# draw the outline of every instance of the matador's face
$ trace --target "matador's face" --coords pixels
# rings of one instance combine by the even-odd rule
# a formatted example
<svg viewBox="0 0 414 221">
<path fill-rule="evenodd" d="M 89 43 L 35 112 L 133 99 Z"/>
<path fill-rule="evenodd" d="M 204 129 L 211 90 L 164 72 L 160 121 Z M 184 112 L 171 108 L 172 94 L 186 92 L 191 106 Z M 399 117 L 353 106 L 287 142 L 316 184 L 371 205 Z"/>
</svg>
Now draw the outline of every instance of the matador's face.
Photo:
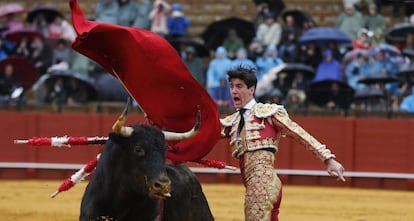
<svg viewBox="0 0 414 221">
<path fill-rule="evenodd" d="M 234 107 L 237 109 L 242 108 L 249 102 L 254 98 L 254 91 L 255 87 L 253 86 L 249 88 L 247 86 L 245 82 L 237 78 L 234 78 L 230 80 L 230 90 L 233 103 Z"/>
</svg>

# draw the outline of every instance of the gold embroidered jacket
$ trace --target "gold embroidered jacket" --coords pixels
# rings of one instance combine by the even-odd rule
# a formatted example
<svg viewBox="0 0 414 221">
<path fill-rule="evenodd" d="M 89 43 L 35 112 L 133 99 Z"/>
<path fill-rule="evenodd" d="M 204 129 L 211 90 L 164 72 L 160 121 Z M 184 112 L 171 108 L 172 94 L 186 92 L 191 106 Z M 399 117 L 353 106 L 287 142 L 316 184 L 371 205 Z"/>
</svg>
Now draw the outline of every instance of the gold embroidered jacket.
<svg viewBox="0 0 414 221">
<path fill-rule="evenodd" d="M 239 136 L 236 132 L 240 118 L 239 111 L 220 120 L 222 127 L 222 136 L 226 137 L 230 136 L 230 145 L 232 148 L 232 153 L 235 158 L 238 158 L 247 151 L 252 151 L 260 149 L 271 148 L 277 151 L 280 139 L 285 136 L 289 136 L 300 143 L 322 161 L 335 157 L 327 147 L 322 144 L 296 123 L 290 119 L 287 112 L 283 106 L 275 104 L 266 104 L 258 103 L 253 106 L 249 115 L 245 117 L 245 125 Z"/>
</svg>

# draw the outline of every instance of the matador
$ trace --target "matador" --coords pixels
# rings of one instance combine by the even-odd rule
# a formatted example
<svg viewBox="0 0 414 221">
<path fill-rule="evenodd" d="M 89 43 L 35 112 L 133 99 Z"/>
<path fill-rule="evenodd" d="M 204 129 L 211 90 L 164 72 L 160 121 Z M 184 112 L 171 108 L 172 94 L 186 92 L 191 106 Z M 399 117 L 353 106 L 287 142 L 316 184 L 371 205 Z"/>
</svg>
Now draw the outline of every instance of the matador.
<svg viewBox="0 0 414 221">
<path fill-rule="evenodd" d="M 327 147 L 312 136 L 300 126 L 289 118 L 287 111 L 282 105 L 257 103 L 254 98 L 254 94 L 257 81 L 254 71 L 241 67 L 227 72 L 232 99 L 234 106 L 238 111 L 220 120 L 222 127 L 222 137 L 230 137 L 230 145 L 232 149 L 232 155 L 239 160 L 239 164 L 243 183 L 246 189 L 245 198 L 245 221 L 277 221 L 282 195 L 282 184 L 275 171 L 275 154 L 278 150 L 278 145 L 281 138 L 285 136 L 292 138 L 302 144 L 305 148 L 313 153 L 318 158 L 327 165 L 328 173 L 333 176 L 337 176 L 339 180 L 345 181 L 343 175 L 344 169 L 342 165 L 334 159 L 335 156 Z"/>
</svg>

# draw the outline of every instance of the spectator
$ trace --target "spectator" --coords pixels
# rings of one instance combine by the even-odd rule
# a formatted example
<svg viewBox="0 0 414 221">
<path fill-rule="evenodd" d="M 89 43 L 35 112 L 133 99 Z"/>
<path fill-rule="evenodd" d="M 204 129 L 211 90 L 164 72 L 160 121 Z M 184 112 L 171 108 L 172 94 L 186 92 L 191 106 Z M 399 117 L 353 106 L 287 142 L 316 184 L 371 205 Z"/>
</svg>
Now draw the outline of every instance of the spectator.
<svg viewBox="0 0 414 221">
<path fill-rule="evenodd" d="M 282 28 L 282 34 L 281 41 L 279 47 L 279 51 L 280 57 L 284 59 L 286 61 L 290 61 L 290 62 L 294 61 L 295 53 L 295 49 L 297 42 L 297 38 L 300 36 L 301 30 L 296 26 L 295 21 L 293 16 L 289 15 L 287 17 L 286 15 L 285 23 Z"/>
<path fill-rule="evenodd" d="M 58 15 L 54 20 L 48 27 L 49 32 L 49 36 L 50 38 L 61 39 L 59 38 L 66 40 L 70 42 L 74 41 L 76 37 L 76 34 L 74 29 L 72 25 L 64 19 L 62 15 Z"/>
<path fill-rule="evenodd" d="M 400 46 L 399 44 L 399 49 L 402 51 L 406 49 L 414 49 L 414 35 L 413 33 L 409 33 L 405 36 L 404 41 Z"/>
<path fill-rule="evenodd" d="M 361 13 L 355 10 L 354 5 L 349 3 L 345 3 L 347 4 L 344 4 L 344 12 L 340 14 L 336 21 L 336 27 L 342 31 L 346 34 L 352 39 L 356 38 L 359 30 L 361 30 L 364 26 L 364 21 L 363 17 Z"/>
<path fill-rule="evenodd" d="M 313 81 L 315 82 L 325 80 L 327 79 L 332 80 L 342 80 L 341 66 L 339 62 L 335 59 L 334 60 L 332 50 L 328 49 L 324 51 L 323 55 L 324 59 L 318 66 L 316 72 L 315 77 Z"/>
<path fill-rule="evenodd" d="M 69 69 L 70 69 L 85 75 L 91 76 L 93 71 L 95 68 L 95 63 L 87 57 L 73 50 L 72 49 L 70 54 L 69 61 Z"/>
<path fill-rule="evenodd" d="M 135 21 L 137 18 L 137 8 L 133 1 L 129 0 L 117 0 L 118 4 L 117 20 L 117 24 L 123 26 L 131 27 L 133 26 Z"/>
<path fill-rule="evenodd" d="M 411 94 L 403 98 L 403 99 L 400 105 L 400 111 L 404 112 L 413 113 L 414 113 L 414 86 L 412 86 L 412 90 Z"/>
<path fill-rule="evenodd" d="M 249 69 L 257 69 L 256 64 L 251 60 L 247 57 L 247 51 L 245 48 L 241 48 L 237 50 L 236 57 L 232 62 L 232 69 L 235 69 L 241 66 L 246 68 Z"/>
<path fill-rule="evenodd" d="M 276 79 L 271 83 L 273 83 L 273 87 L 279 90 L 281 93 L 280 97 L 282 102 L 284 102 L 287 94 L 291 86 L 291 81 L 288 77 L 287 73 L 285 72 L 279 72 Z"/>
<path fill-rule="evenodd" d="M 236 57 L 236 53 L 240 48 L 244 48 L 244 44 L 243 40 L 239 37 L 236 30 L 234 29 L 230 29 L 227 34 L 227 35 L 222 44 L 222 45 L 228 52 L 228 56 L 230 59 L 234 59 Z"/>
<path fill-rule="evenodd" d="M 43 37 L 47 38 L 50 36 L 49 31 L 48 24 L 45 17 L 44 13 L 38 13 L 34 18 L 32 22 L 31 24 L 30 22 L 29 28 L 42 34 Z"/>
<path fill-rule="evenodd" d="M 6 39 L 0 36 L 0 61 L 5 59 L 9 57 L 9 55 L 13 54 L 14 50 L 14 44 L 9 41 Z"/>
<path fill-rule="evenodd" d="M 47 103 L 52 104 L 52 105 L 57 107 L 57 111 L 60 112 L 61 112 L 63 105 L 67 104 L 66 103 L 67 92 L 64 85 L 64 81 L 63 78 L 60 77 L 55 80 L 53 84 L 49 89 L 46 97 L 45 100 Z"/>
<path fill-rule="evenodd" d="M 376 31 L 377 29 L 386 30 L 386 25 L 384 17 L 380 14 L 378 13 L 376 5 L 373 3 L 371 3 L 370 5 L 369 3 L 368 14 L 364 16 L 364 21 L 365 25 L 364 26 L 370 31 Z"/>
<path fill-rule="evenodd" d="M 262 2 L 262 3 L 256 5 L 256 13 L 254 14 L 253 21 L 254 27 L 256 31 L 260 25 L 261 24 L 265 23 L 266 18 L 265 18 L 268 13 L 270 13 L 269 7 L 267 3 L 266 2 Z"/>
<path fill-rule="evenodd" d="M 59 39 L 56 46 L 53 50 L 53 53 L 52 64 L 57 64 L 63 62 L 64 62 L 67 64 L 69 64 L 69 59 L 71 51 L 67 44 L 67 41 L 63 39 Z"/>
<path fill-rule="evenodd" d="M 339 83 L 335 81 L 332 81 L 328 92 L 327 93 L 327 102 L 325 103 L 325 107 L 329 110 L 345 110 L 349 108 L 350 102 L 350 98 L 348 93 L 343 93 L 346 91 L 343 91 L 340 87 Z"/>
<path fill-rule="evenodd" d="M 229 87 L 228 83 L 225 78 L 221 78 L 219 87 L 214 91 L 214 100 L 217 105 L 219 109 L 219 110 L 229 108 L 232 103 Z"/>
<path fill-rule="evenodd" d="M 338 46 L 338 43 L 336 41 L 330 40 L 332 41 L 328 41 L 328 44 L 326 49 L 328 49 L 332 50 L 333 58 L 339 61 L 341 61 L 343 57 L 343 53 L 342 55 L 341 50 Z"/>
<path fill-rule="evenodd" d="M 13 65 L 9 64 L 7 64 L 4 68 L 2 75 L 0 77 L 0 104 L 21 104 L 24 100 L 23 90 L 21 82 L 16 78 Z"/>
<path fill-rule="evenodd" d="M 171 7 L 166 1 L 162 0 L 155 0 L 153 8 L 149 15 L 149 17 L 151 21 L 151 26 L 150 30 L 153 32 L 158 34 L 164 37 L 167 36 L 168 32 L 167 21 L 168 15 L 171 9 Z"/>
<path fill-rule="evenodd" d="M 320 47 L 318 47 L 313 41 L 312 43 L 305 45 L 299 45 L 296 49 L 297 52 L 294 54 L 296 54 L 295 59 L 296 62 L 305 64 L 311 66 L 315 69 L 322 61 L 322 52 L 320 51 Z"/>
<path fill-rule="evenodd" d="M 277 48 L 271 45 L 266 48 L 266 50 L 261 57 L 257 58 L 255 62 L 258 69 L 257 77 L 258 81 L 260 81 L 264 74 L 265 74 L 272 68 L 279 65 L 280 64 L 284 62 L 278 57 Z"/>
<path fill-rule="evenodd" d="M 384 33 L 384 30 L 380 28 L 379 28 L 374 31 L 373 37 L 371 41 L 372 43 L 372 47 L 376 47 L 380 45 L 381 44 L 386 44 Z"/>
<path fill-rule="evenodd" d="M 366 57 L 362 54 L 357 54 L 356 59 L 346 66 L 345 71 L 345 73 L 347 80 L 348 85 L 352 87 L 355 91 L 360 90 L 365 87 L 365 85 L 357 82 L 363 76 L 364 76 L 362 72 L 367 61 L 368 57 Z"/>
<path fill-rule="evenodd" d="M 150 30 L 151 22 L 149 16 L 150 13 L 152 9 L 152 5 L 150 0 L 137 0 L 135 1 L 136 9 L 136 15 L 135 20 L 132 26 L 138 28 L 147 29 L 145 30 Z"/>
<path fill-rule="evenodd" d="M 377 88 L 373 87 L 367 87 L 362 90 L 361 93 L 367 93 L 367 97 L 361 100 L 361 108 L 363 111 L 370 112 L 384 112 L 388 110 L 386 102 L 384 98 L 386 96 L 381 96 L 377 95 L 382 92 Z"/>
<path fill-rule="evenodd" d="M 362 76 L 360 77 L 364 77 L 371 76 L 381 74 L 383 70 L 383 68 L 379 61 L 377 59 L 377 52 L 378 52 L 376 48 L 372 48 L 369 52 L 367 62 L 361 69 Z"/>
<path fill-rule="evenodd" d="M 268 13 L 265 18 L 266 18 L 264 23 L 260 24 L 257 30 L 256 37 L 259 42 L 264 46 L 273 45 L 273 46 L 277 46 L 281 40 L 281 36 L 282 32 L 280 24 L 276 22 L 274 16 L 276 16 L 272 13 Z"/>
<path fill-rule="evenodd" d="M 305 104 L 306 96 L 305 92 L 303 90 L 291 89 L 290 89 L 287 94 L 285 104 L 285 106 L 287 109 L 298 110 L 305 108 Z"/>
<path fill-rule="evenodd" d="M 223 47 L 221 46 L 216 49 L 215 58 L 210 61 L 207 71 L 206 77 L 206 81 L 207 83 L 206 88 L 208 92 L 213 99 L 213 100 L 217 100 L 219 98 L 216 96 L 216 91 L 223 85 L 222 82 L 223 79 L 226 80 L 226 75 L 227 71 L 231 68 L 232 64 L 232 62 L 227 56 L 227 50 Z"/>
<path fill-rule="evenodd" d="M 78 79 L 74 78 L 69 78 L 67 85 L 65 89 L 66 93 L 66 104 L 69 106 L 78 106 L 86 104 L 88 101 L 88 91 L 85 85 L 81 84 Z"/>
<path fill-rule="evenodd" d="M 258 102 L 267 103 L 273 103 L 281 105 L 285 104 L 284 103 L 283 96 L 281 92 L 278 88 L 273 88 L 265 97 L 261 98 L 262 99 Z"/>
<path fill-rule="evenodd" d="M 28 36 L 27 35 L 22 35 L 16 45 L 15 49 L 13 53 L 13 55 L 24 58 L 30 58 L 31 52 L 30 48 L 31 42 Z"/>
<path fill-rule="evenodd" d="M 189 70 L 192 75 L 202 86 L 204 89 L 206 86 L 206 72 L 204 64 L 202 60 L 197 56 L 195 48 L 192 46 L 187 46 L 185 50 L 186 55 L 184 59 L 184 63 Z"/>
<path fill-rule="evenodd" d="M 171 7 L 171 14 L 167 19 L 167 25 L 169 32 L 169 37 L 174 38 L 184 37 L 186 35 L 186 31 L 189 26 L 190 26 L 190 22 L 188 18 L 183 13 L 181 4 L 177 3 L 174 3 Z"/>
<path fill-rule="evenodd" d="M 311 81 L 312 80 L 308 77 L 306 77 L 302 71 L 295 71 L 295 74 L 294 72 L 293 77 L 290 88 L 293 89 L 301 91 L 305 91 L 309 85 Z"/>
<path fill-rule="evenodd" d="M 119 6 L 117 0 L 99 0 L 96 7 L 95 14 L 95 20 L 99 22 L 111 24 L 117 24 L 117 19 Z"/>
<path fill-rule="evenodd" d="M 369 32 L 367 29 L 363 28 L 358 32 L 358 36 L 357 37 L 353 39 L 353 49 L 360 49 L 369 50 L 371 47 L 371 40 L 369 36 L 373 32 Z"/>
<path fill-rule="evenodd" d="M 37 38 L 34 38 L 32 44 L 31 43 L 31 48 L 32 54 L 31 52 L 30 60 L 34 63 L 35 67 L 40 75 L 43 75 L 50 66 L 51 66 L 52 62 L 52 57 L 53 53 L 50 47 L 46 44 L 45 43 L 43 39 L 39 37 L 35 37 Z"/>
</svg>

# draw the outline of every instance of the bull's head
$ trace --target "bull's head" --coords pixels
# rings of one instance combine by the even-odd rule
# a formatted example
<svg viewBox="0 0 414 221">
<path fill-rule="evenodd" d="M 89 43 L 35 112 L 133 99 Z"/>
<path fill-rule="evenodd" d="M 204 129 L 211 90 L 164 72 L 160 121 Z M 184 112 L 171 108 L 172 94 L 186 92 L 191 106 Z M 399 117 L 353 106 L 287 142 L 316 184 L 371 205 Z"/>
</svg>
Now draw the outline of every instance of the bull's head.
<svg viewBox="0 0 414 221">
<path fill-rule="evenodd" d="M 128 170 L 131 177 L 131 181 L 137 183 L 137 185 L 145 185 L 147 188 L 136 188 L 142 190 L 148 190 L 149 197 L 156 198 L 163 198 L 171 196 L 171 182 L 165 172 L 166 144 L 165 140 L 177 140 L 190 138 L 195 135 L 199 127 L 200 115 L 197 116 L 197 123 L 191 130 L 184 133 L 180 133 L 163 131 L 151 126 L 140 125 L 131 127 L 123 126 L 128 110 L 128 104 L 121 115 L 113 126 L 113 132 L 110 136 L 110 140 L 115 141 L 124 150 L 122 150 L 125 154 L 122 159 L 127 158 L 126 162 L 121 162 L 121 164 L 127 163 L 129 165 L 121 170 Z"/>
</svg>

